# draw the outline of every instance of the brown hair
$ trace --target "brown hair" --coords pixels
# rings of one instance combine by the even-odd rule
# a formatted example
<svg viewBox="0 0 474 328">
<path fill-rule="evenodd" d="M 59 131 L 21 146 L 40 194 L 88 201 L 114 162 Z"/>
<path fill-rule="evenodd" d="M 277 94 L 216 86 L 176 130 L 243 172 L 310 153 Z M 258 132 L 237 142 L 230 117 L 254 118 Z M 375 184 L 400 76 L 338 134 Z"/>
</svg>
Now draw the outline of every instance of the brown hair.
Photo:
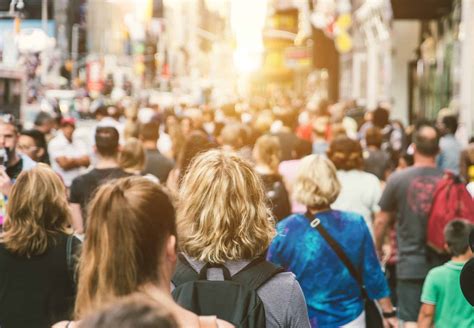
<svg viewBox="0 0 474 328">
<path fill-rule="evenodd" d="M 160 126 L 158 122 L 154 121 L 152 121 L 145 123 L 141 123 L 139 127 L 139 135 L 142 140 L 147 141 L 154 141 L 156 142 L 159 138 L 159 130 Z"/>
<path fill-rule="evenodd" d="M 46 165 L 39 164 L 30 171 L 25 171 L 20 174 L 11 192 L 7 209 L 7 216 L 3 228 L 4 232 L 3 237 L 3 242 L 8 250 L 16 254 L 29 257 L 44 254 L 52 242 L 51 237 L 62 233 L 70 233 L 68 227 L 70 220 L 70 213 L 67 198 L 66 190 L 63 183 L 54 171 Z"/>
<path fill-rule="evenodd" d="M 135 293 L 94 312 L 79 323 L 78 327 L 83 328 L 122 328 L 139 327 L 143 328 L 148 327 L 173 328 L 178 328 L 177 320 L 168 308 L 158 300 L 143 294 Z"/>
<path fill-rule="evenodd" d="M 119 154 L 119 164 L 122 169 L 127 170 L 137 170 L 141 172 L 145 168 L 146 155 L 145 150 L 142 144 L 138 139 L 134 138 L 130 138 L 123 147 Z"/>
<path fill-rule="evenodd" d="M 259 160 L 276 172 L 278 172 L 278 167 L 280 163 L 281 157 L 281 148 L 279 140 L 276 136 L 265 135 L 257 139 L 255 146 L 256 156 L 258 160 Z"/>
<path fill-rule="evenodd" d="M 174 208 L 169 197 L 160 186 L 145 178 L 139 177 L 131 177 L 110 182 L 100 187 L 90 205 L 86 236 L 79 264 L 79 288 L 76 301 L 76 314 L 79 318 L 89 313 L 98 307 L 108 303 L 121 296 L 125 296 L 137 291 L 139 287 L 147 283 L 160 283 L 159 266 L 167 238 L 171 235 L 176 235 Z"/>
<path fill-rule="evenodd" d="M 365 138 L 367 146 L 374 146 L 378 148 L 380 148 L 382 144 L 383 140 L 383 135 L 380 129 L 376 127 L 372 127 L 372 128 L 367 129 Z"/>
<path fill-rule="evenodd" d="M 362 148 L 359 142 L 351 139 L 345 136 L 340 136 L 332 141 L 329 148 L 328 155 L 329 159 L 333 162 L 337 169 L 347 171 L 355 169 L 363 169 L 363 159 Z"/>
</svg>

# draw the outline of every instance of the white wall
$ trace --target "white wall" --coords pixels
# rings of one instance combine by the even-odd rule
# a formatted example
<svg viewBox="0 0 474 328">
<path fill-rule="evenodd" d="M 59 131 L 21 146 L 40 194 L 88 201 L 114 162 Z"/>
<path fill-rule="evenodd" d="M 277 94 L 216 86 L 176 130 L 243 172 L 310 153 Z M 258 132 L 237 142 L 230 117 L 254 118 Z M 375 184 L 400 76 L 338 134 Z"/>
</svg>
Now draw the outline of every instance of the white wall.
<svg viewBox="0 0 474 328">
<path fill-rule="evenodd" d="M 474 54 L 474 34 L 471 32 L 474 31 L 474 0 L 463 0 L 462 5 L 463 14 L 462 21 L 463 22 L 461 34 L 462 47 L 461 80 L 460 128 L 459 131 L 459 136 L 463 142 L 466 142 L 470 136 L 474 135 L 474 66 L 473 62 Z"/>
<path fill-rule="evenodd" d="M 408 82 L 408 63 L 416 58 L 416 49 L 418 45 L 421 25 L 420 21 L 412 20 L 397 20 L 393 22 L 392 39 L 393 51 L 392 66 L 393 64 L 392 74 L 392 93 L 391 97 L 392 105 L 392 118 L 401 120 L 404 124 L 408 123 L 409 116 L 408 107 L 409 103 Z"/>
</svg>

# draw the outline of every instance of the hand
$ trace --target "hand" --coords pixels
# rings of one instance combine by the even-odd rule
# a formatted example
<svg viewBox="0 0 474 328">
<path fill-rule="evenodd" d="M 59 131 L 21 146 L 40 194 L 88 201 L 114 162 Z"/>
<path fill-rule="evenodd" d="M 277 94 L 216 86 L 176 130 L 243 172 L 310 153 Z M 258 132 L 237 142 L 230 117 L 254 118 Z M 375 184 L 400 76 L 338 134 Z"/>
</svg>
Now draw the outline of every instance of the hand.
<svg viewBox="0 0 474 328">
<path fill-rule="evenodd" d="M 398 326 L 398 321 L 397 317 L 393 317 L 391 318 L 384 318 L 383 322 L 384 326 L 384 328 L 397 328 Z"/>
<path fill-rule="evenodd" d="M 0 168 L 0 192 L 4 195 L 8 197 L 10 193 L 11 189 L 13 185 L 11 179 L 6 172 L 4 167 L 2 165 Z"/>
</svg>

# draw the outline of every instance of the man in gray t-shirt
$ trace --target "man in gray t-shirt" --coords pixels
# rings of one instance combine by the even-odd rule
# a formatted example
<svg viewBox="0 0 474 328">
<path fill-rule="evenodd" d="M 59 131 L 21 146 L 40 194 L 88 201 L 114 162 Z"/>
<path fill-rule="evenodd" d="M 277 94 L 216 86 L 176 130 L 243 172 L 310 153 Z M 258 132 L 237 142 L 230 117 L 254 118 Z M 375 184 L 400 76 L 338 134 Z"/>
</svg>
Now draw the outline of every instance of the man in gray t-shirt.
<svg viewBox="0 0 474 328">
<path fill-rule="evenodd" d="M 394 174 L 389 179 L 380 201 L 381 211 L 375 221 L 374 228 L 376 247 L 380 254 L 386 230 L 392 220 L 396 221 L 398 247 L 397 280 L 397 294 L 399 305 L 399 318 L 408 323 L 407 328 L 412 323 L 416 323 L 421 304 L 420 299 L 423 282 L 429 270 L 436 261 L 427 254 L 426 241 L 426 228 L 436 186 L 443 174 L 442 170 L 436 168 L 436 156 L 439 150 L 439 138 L 436 130 L 430 126 L 423 126 L 416 131 L 414 138 L 414 166 Z"/>
</svg>

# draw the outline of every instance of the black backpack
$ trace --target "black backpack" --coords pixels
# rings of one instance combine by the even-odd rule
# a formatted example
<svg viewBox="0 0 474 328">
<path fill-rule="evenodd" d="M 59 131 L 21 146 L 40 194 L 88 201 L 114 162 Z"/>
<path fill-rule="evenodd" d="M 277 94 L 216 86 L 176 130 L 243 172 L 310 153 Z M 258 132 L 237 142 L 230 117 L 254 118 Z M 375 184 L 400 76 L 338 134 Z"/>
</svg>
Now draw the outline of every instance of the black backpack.
<svg viewBox="0 0 474 328">
<path fill-rule="evenodd" d="M 199 273 L 194 270 L 183 256 L 180 256 L 172 282 L 176 287 L 172 294 L 174 299 L 179 305 L 196 314 L 205 316 L 213 315 L 238 327 L 247 328 L 259 328 L 266 327 L 265 312 L 263 303 L 257 294 L 256 290 L 275 275 L 284 271 L 281 267 L 276 266 L 261 257 L 253 261 L 233 277 L 224 265 L 216 265 L 206 264 Z M 207 280 L 207 269 L 216 267 L 222 269 L 224 277 L 223 281 L 213 281 Z"/>
</svg>

